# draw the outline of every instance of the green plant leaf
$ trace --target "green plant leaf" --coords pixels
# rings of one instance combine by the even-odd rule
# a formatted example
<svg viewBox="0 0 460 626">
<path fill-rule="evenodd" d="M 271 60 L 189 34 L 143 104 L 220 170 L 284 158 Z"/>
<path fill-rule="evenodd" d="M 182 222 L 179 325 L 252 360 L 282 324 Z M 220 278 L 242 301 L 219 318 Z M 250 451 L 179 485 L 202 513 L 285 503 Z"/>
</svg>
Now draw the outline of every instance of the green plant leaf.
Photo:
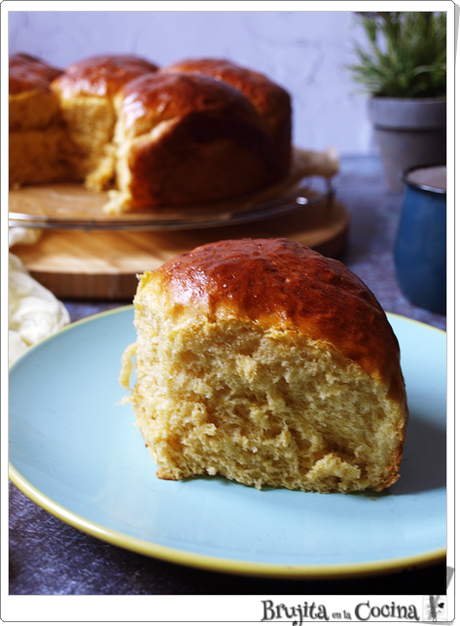
<svg viewBox="0 0 460 626">
<path fill-rule="evenodd" d="M 363 90 L 371 95 L 395 97 L 434 97 L 445 96 L 446 90 L 446 14 L 442 12 L 383 12 L 379 13 L 359 13 L 357 19 L 367 36 L 368 46 L 365 48 L 354 42 L 353 49 L 358 62 L 347 67 L 356 83 L 363 85 Z"/>
</svg>

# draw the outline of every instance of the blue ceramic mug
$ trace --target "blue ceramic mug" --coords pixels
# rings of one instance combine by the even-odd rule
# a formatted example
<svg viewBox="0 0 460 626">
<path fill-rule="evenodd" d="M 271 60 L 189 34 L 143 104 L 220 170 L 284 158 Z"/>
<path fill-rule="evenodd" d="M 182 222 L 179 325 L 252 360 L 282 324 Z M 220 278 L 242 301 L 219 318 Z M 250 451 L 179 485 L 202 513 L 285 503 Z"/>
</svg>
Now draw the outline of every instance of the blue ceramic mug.
<svg viewBox="0 0 460 626">
<path fill-rule="evenodd" d="M 397 279 L 403 293 L 411 303 L 434 312 L 446 314 L 446 165 L 435 166 L 434 165 L 412 167 L 404 171 L 402 178 L 404 185 L 404 189 L 401 213 L 394 251 L 394 256 Z"/>
</svg>

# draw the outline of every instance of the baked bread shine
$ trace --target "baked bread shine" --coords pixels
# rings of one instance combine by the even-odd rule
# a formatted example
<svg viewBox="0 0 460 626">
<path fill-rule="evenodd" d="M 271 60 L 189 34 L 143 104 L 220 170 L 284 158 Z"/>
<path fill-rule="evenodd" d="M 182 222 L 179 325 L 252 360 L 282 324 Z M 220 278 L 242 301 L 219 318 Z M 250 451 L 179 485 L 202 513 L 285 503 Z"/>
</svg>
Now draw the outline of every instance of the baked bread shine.
<svg viewBox="0 0 460 626">
<path fill-rule="evenodd" d="M 161 72 L 169 73 L 173 72 L 190 73 L 196 75 L 205 75 L 230 85 L 243 94 L 251 103 L 258 113 L 265 130 L 270 139 L 273 158 L 274 178 L 285 176 L 289 170 L 291 158 L 292 113 L 290 96 L 286 90 L 263 75 L 250 69 L 241 67 L 225 59 L 187 59 L 160 69 Z"/>
<path fill-rule="evenodd" d="M 218 475 L 260 488 L 264 485 L 321 492 L 381 491 L 398 480 L 408 413 L 398 342 L 381 306 L 363 282 L 340 263 L 286 239 L 245 239 L 214 242 L 167 261 L 158 270 L 142 274 L 134 301 L 137 341 L 124 352 L 120 381 L 130 392 L 130 398 L 138 425 L 158 469 L 158 478 L 176 480 L 199 475 Z M 135 382 L 130 390 L 130 376 L 135 365 Z"/>
</svg>

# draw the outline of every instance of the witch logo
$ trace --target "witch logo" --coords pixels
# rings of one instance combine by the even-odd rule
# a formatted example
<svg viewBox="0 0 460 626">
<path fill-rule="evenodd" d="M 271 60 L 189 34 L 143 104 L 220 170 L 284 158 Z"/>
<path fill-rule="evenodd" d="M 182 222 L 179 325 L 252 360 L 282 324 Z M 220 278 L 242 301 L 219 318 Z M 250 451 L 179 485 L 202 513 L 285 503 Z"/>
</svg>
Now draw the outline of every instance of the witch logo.
<svg viewBox="0 0 460 626">
<path fill-rule="evenodd" d="M 424 611 L 426 619 L 433 622 L 442 621 L 446 619 L 446 596 L 429 596 L 425 598 L 424 607 Z"/>
</svg>

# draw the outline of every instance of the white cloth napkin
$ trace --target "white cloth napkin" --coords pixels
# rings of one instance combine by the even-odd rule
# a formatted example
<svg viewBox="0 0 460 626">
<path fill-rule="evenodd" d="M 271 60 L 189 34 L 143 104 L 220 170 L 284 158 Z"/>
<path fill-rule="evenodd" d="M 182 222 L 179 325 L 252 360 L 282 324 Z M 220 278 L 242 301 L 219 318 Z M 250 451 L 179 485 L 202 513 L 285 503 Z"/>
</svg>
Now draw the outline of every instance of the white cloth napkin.
<svg viewBox="0 0 460 626">
<path fill-rule="evenodd" d="M 66 308 L 53 294 L 34 279 L 29 273 L 20 259 L 9 251 L 9 361 L 10 365 L 29 348 L 57 331 L 70 322 L 70 317 Z M 30 229 L 19 227 L 14 227 L 9 229 L 9 248 L 18 243 L 35 243 L 41 235 L 41 231 L 37 229 Z"/>
</svg>

